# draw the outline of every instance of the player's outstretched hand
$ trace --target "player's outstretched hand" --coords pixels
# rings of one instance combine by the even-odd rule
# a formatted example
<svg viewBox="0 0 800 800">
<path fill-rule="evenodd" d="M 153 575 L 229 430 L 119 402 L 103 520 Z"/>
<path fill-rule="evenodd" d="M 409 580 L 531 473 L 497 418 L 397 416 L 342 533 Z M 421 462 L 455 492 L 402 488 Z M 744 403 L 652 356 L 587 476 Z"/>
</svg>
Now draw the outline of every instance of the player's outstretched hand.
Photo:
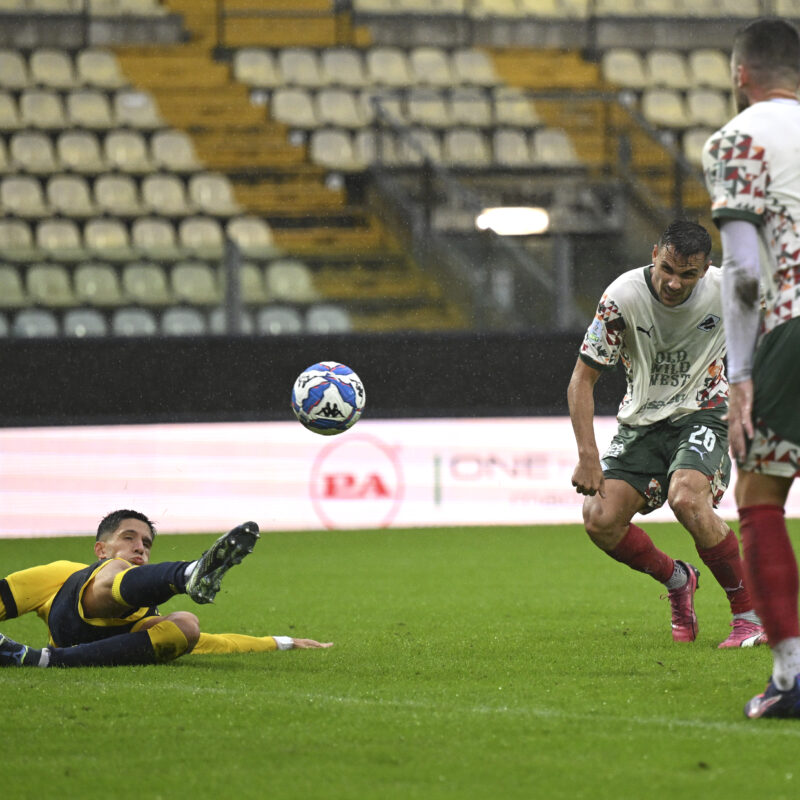
<svg viewBox="0 0 800 800">
<path fill-rule="evenodd" d="M 323 643 L 310 639 L 298 638 L 292 638 L 294 649 L 324 648 L 328 648 L 333 646 L 333 642 Z"/>
</svg>

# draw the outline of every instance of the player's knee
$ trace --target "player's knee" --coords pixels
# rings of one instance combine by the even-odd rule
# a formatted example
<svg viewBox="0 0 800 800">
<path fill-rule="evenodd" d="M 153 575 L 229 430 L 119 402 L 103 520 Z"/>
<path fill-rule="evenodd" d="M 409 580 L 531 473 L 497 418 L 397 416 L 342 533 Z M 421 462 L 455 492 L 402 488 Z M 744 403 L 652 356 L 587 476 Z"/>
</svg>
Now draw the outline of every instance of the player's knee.
<svg viewBox="0 0 800 800">
<path fill-rule="evenodd" d="M 604 550 L 613 549 L 622 537 L 618 529 L 615 518 L 610 514 L 599 496 L 585 498 L 583 510 L 584 527 L 591 540 L 599 547 Z"/>
<path fill-rule="evenodd" d="M 187 647 L 186 652 L 190 652 L 197 643 L 200 635 L 200 629 L 199 620 L 196 615 L 190 612 L 181 611 L 173 613 L 164 618 L 174 623 L 185 637 L 187 641 Z"/>
<path fill-rule="evenodd" d="M 192 650 L 199 638 L 200 631 L 198 618 L 189 612 L 176 612 L 165 617 L 150 618 L 142 629 L 148 633 L 156 658 L 156 662 L 166 662 L 174 660 Z"/>
<path fill-rule="evenodd" d="M 696 516 L 702 505 L 707 502 L 705 497 L 694 487 L 683 481 L 678 481 L 670 485 L 668 496 L 668 505 L 679 520 L 683 521 L 685 519 Z"/>
</svg>

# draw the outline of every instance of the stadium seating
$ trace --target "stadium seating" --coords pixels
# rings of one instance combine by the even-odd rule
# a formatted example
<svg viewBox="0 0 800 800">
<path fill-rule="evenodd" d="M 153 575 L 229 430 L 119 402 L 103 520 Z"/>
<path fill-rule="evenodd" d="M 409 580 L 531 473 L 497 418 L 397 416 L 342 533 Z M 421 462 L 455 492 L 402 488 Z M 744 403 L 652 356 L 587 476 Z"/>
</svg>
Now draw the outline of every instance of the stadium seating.
<svg viewBox="0 0 800 800">
<path fill-rule="evenodd" d="M 691 77 L 691 85 L 696 88 L 705 86 L 726 91 L 730 90 L 731 82 L 729 58 L 720 50 L 700 48 L 702 49 L 692 50 L 688 55 L 688 65 Z"/>
<path fill-rule="evenodd" d="M 284 79 L 276 63 L 272 52 L 264 49 L 256 48 L 244 48 L 237 51 L 233 58 L 233 74 L 235 78 L 250 87 L 272 89 L 282 87 L 284 83 Z"/>
<path fill-rule="evenodd" d="M 330 85 L 337 85 L 353 89 L 364 88 L 368 83 L 366 69 L 361 53 L 355 49 L 347 48 L 330 48 L 322 51 L 320 58 L 320 68 L 325 84 Z"/>
<path fill-rule="evenodd" d="M 63 317 L 62 328 L 64 335 L 78 338 L 104 336 L 108 333 L 108 326 L 104 316 L 99 311 L 92 309 L 73 308 L 66 311 Z"/>
<path fill-rule="evenodd" d="M 579 159 L 572 143 L 564 130 L 556 128 L 543 128 L 536 131 L 534 135 L 532 149 L 532 157 L 534 162 L 551 167 L 574 166 L 580 163 Z"/>
<path fill-rule="evenodd" d="M 320 123 L 317 116 L 312 94 L 307 89 L 301 88 L 286 87 L 277 89 L 273 92 L 270 104 L 270 110 L 274 119 L 291 127 L 308 129 L 318 127 Z"/>
<path fill-rule="evenodd" d="M 23 126 L 36 129 L 49 130 L 62 130 L 67 126 L 67 122 L 63 102 L 60 95 L 51 89 L 28 89 L 20 94 L 19 104 L 20 120 Z"/>
<path fill-rule="evenodd" d="M 133 263 L 125 264 L 122 274 L 122 289 L 127 298 L 139 305 L 157 307 L 166 306 L 174 302 L 173 298 L 164 269 L 159 264 L 153 263 Z"/>
<path fill-rule="evenodd" d="M 296 309 L 286 306 L 268 306 L 258 310 L 256 314 L 256 331 L 260 334 L 278 335 L 300 333 L 303 329 L 303 319 Z"/>
<path fill-rule="evenodd" d="M 180 122 L 185 131 L 172 128 L 181 104 L 162 100 L 178 96 L 172 89 L 161 94 L 160 76 L 149 83 L 129 79 L 122 69 L 134 56 L 95 47 L 73 52 L 46 47 L 0 51 L 0 200 L 11 219 L 0 220 L 0 245 L 9 240 L 3 255 L 17 273 L 20 294 L 29 299 L 24 263 L 54 264 L 57 259 L 76 266 L 66 276 L 77 307 L 116 308 L 132 302 L 146 312 L 180 303 L 210 310 L 223 297 L 217 268 L 228 236 L 238 244 L 244 261 L 241 279 L 243 301 L 256 307 L 274 301 L 296 312 L 295 305 L 310 306 L 296 330 L 311 330 L 313 304 L 323 300 L 307 264 L 278 248 L 276 240 L 293 242 L 288 249 L 309 247 L 290 223 L 274 232 L 261 216 L 271 201 L 279 218 L 282 210 L 283 187 L 257 174 L 266 189 L 262 206 L 240 201 L 225 171 L 245 173 L 249 161 L 217 167 L 219 154 L 237 148 L 236 137 L 214 139 L 202 125 Z M 348 173 L 346 186 L 377 158 L 410 170 L 427 159 L 470 173 L 580 166 L 585 144 L 577 149 L 548 100 L 532 103 L 523 87 L 506 84 L 488 51 L 457 44 L 445 47 L 410 40 L 401 47 L 355 39 L 348 46 L 250 46 L 231 53 L 230 75 L 250 89 L 259 105 L 252 107 L 280 132 L 298 145 L 277 170 L 267 159 L 274 142 L 268 136 L 248 152 L 265 163 L 264 176 L 294 164 Z M 725 118 L 730 95 L 727 56 L 720 51 L 632 50 L 604 54 L 601 68 L 607 85 L 632 90 L 638 110 L 655 126 L 675 131 L 688 159 L 697 164 L 697 141 Z M 372 13 L 471 16 L 475 19 L 585 18 L 588 5 L 580 0 L 498 0 L 466 3 L 461 0 L 371 0 Z M 600 0 L 596 8 L 611 15 L 656 16 L 674 12 L 675 2 Z M 154 0 L 93 0 L 90 14 L 164 13 Z M 160 314 L 135 330 L 220 330 L 216 311 L 201 313 L 202 327 L 181 317 L 169 327 Z M 398 124 L 409 127 L 412 135 L 373 128 L 376 94 Z M 290 329 L 297 320 L 262 325 L 253 307 L 252 330 Z M 280 276 L 292 260 L 302 263 L 304 278 Z M 67 8 L 72 0 L 40 0 L 42 8 Z M 58 329 L 68 333 L 64 314 L 56 319 Z M 370 3 L 356 1 L 354 10 L 363 12 Z M 207 92 L 202 102 L 213 103 L 215 92 Z M 109 333 L 119 330 L 109 313 Z M 351 210 L 341 206 L 336 211 L 343 219 Z M 325 263 L 318 253 L 308 263 Z"/>
<path fill-rule="evenodd" d="M 83 233 L 85 247 L 91 258 L 96 258 L 102 261 L 124 262 L 133 260 L 138 255 L 132 247 L 127 227 L 121 220 L 113 218 L 93 218 L 85 224 Z"/>
<path fill-rule="evenodd" d="M 210 306 L 219 304 L 222 298 L 216 274 L 208 264 L 195 261 L 186 261 L 177 263 L 172 269 L 170 278 L 172 293 L 177 301 L 200 306 Z"/>
<path fill-rule="evenodd" d="M 442 155 L 444 163 L 454 167 L 475 168 L 485 168 L 491 165 L 493 157 L 492 150 L 483 134 L 471 128 L 451 128 L 444 133 Z"/>
<path fill-rule="evenodd" d="M 215 308 L 210 312 L 208 324 L 210 333 L 220 335 L 228 334 L 226 313 L 224 308 Z M 244 335 L 252 335 L 255 331 L 255 324 L 252 316 L 247 310 L 243 310 L 239 316 L 240 333 Z"/>
<path fill-rule="evenodd" d="M 7 50 L 0 50 L 0 86 L 8 90 L 22 90 L 31 85 L 27 63 L 23 55 L 15 51 Z"/>
<path fill-rule="evenodd" d="M 103 131 L 113 128 L 115 123 L 112 114 L 111 105 L 106 94 L 100 90 L 87 88 L 71 92 L 66 96 L 66 111 L 67 124 L 72 127 Z"/>
<path fill-rule="evenodd" d="M 492 141 L 495 163 L 503 167 L 518 168 L 530 166 L 532 162 L 532 157 L 528 135 L 524 129 L 516 128 L 497 128 L 494 132 Z"/>
<path fill-rule="evenodd" d="M 12 337 L 29 338 L 52 337 L 60 335 L 60 328 L 57 318 L 52 312 L 45 309 L 25 309 L 15 315 L 11 328 Z"/>
<path fill-rule="evenodd" d="M 72 289 L 72 285 L 68 271 L 63 265 L 52 263 L 36 263 L 26 268 L 26 288 L 27 294 L 33 304 L 51 308 L 55 307 L 68 308 L 76 305 L 76 298 Z"/>
<path fill-rule="evenodd" d="M 314 162 L 330 169 L 345 172 L 355 172 L 362 171 L 367 163 L 361 159 L 355 148 L 351 135 L 347 131 L 338 129 L 319 129 L 314 131 L 311 136 L 309 148 L 310 155 Z"/>
<path fill-rule="evenodd" d="M 4 219 L 0 218 L 0 251 L 6 260 L 17 263 L 33 261 L 41 259 L 42 255 L 35 244 L 32 230 L 29 222 L 25 220 L 8 218 Z"/>
<path fill-rule="evenodd" d="M 5 132 L 18 130 L 23 126 L 19 116 L 18 106 L 16 100 L 12 94 L 3 90 L 0 94 L 0 131 Z"/>
<path fill-rule="evenodd" d="M 77 301 L 87 305 L 102 307 L 113 307 L 122 305 L 124 301 L 120 286 L 118 271 L 111 264 L 105 263 L 84 263 L 77 267 L 74 274 L 74 288 Z"/>
<path fill-rule="evenodd" d="M 339 306 L 328 304 L 317 304 L 308 309 L 305 319 L 305 329 L 308 333 L 327 334 L 349 332 L 352 328 L 352 322 L 350 316 L 345 309 Z"/>
<path fill-rule="evenodd" d="M 115 93 L 113 100 L 113 109 L 115 118 L 118 125 L 144 130 L 151 130 L 165 127 L 166 123 L 160 113 L 153 97 L 147 92 L 139 90 L 121 89 Z"/>
<path fill-rule="evenodd" d="M 91 190 L 85 177 L 79 175 L 57 174 L 48 179 L 46 193 L 47 201 L 54 212 L 60 215 L 77 218 L 87 218 L 98 214 L 99 210 L 91 195 Z"/>
<path fill-rule="evenodd" d="M 187 216 L 198 212 L 197 206 L 188 199 L 185 186 L 178 176 L 167 173 L 160 173 L 146 176 L 141 181 L 141 192 L 142 202 L 148 212 L 164 217 L 173 218 Z"/>
<path fill-rule="evenodd" d="M 648 76 L 648 82 L 649 86 L 657 87 L 661 86 L 672 89 L 685 90 L 691 86 L 691 78 L 683 54 L 673 50 L 657 49 L 646 52 L 645 63 Z"/>
<path fill-rule="evenodd" d="M 160 217 L 150 217 L 144 216 L 134 220 L 131 227 L 131 239 L 133 247 L 138 255 L 156 261 L 169 261 L 181 258 L 185 253 L 178 245 L 175 227 L 167 220 Z"/>
<path fill-rule="evenodd" d="M 58 167 L 54 149 L 50 138 L 43 133 L 34 131 L 19 131 L 11 136 L 9 147 L 9 165 L 13 169 L 36 174 L 50 174 L 56 171 Z"/>
<path fill-rule="evenodd" d="M 28 61 L 31 83 L 56 89 L 70 89 L 78 85 L 77 78 L 74 71 L 72 60 L 67 52 L 46 48 L 32 51 Z"/>
<path fill-rule="evenodd" d="M 119 217 L 137 217 L 145 214 L 146 210 L 139 198 L 138 186 L 135 181 L 130 175 L 122 174 L 106 173 L 97 177 L 94 184 L 94 194 L 96 206 L 100 212 Z"/>
<path fill-rule="evenodd" d="M 139 131 L 116 129 L 107 134 L 104 140 L 104 155 L 109 168 L 133 174 L 145 174 L 155 171 L 156 167 L 151 158 L 144 136 Z"/>
<path fill-rule="evenodd" d="M 279 302 L 309 303 L 320 299 L 320 295 L 314 287 L 312 274 L 307 265 L 295 259 L 276 259 L 267 266 L 265 277 L 266 290 L 270 297 Z"/>
<path fill-rule="evenodd" d="M 413 48 L 409 54 L 409 64 L 412 79 L 415 85 L 420 86 L 428 85 L 447 88 L 452 86 L 457 82 L 451 68 L 449 56 L 442 48 L 428 46 Z"/>
<path fill-rule="evenodd" d="M 201 312 L 193 308 L 183 307 L 173 307 L 165 310 L 161 318 L 160 333 L 166 336 L 200 336 L 208 333 L 208 327 L 205 318 Z"/>
<path fill-rule="evenodd" d="M 88 48 L 78 51 L 75 60 L 75 68 L 77 80 L 80 85 L 106 90 L 116 90 L 127 86 L 128 82 L 122 73 L 115 55 L 110 51 L 99 48 Z"/>
<path fill-rule="evenodd" d="M 229 217 L 243 212 L 244 210 L 235 199 L 231 185 L 226 176 L 216 173 L 198 173 L 191 176 L 188 180 L 188 199 L 189 203 L 203 213 L 221 217 Z"/>
<path fill-rule="evenodd" d="M 178 225 L 178 240 L 180 247 L 192 257 L 207 260 L 221 260 L 224 250 L 224 233 L 220 222 L 212 217 L 199 215 L 185 218 Z"/>
<path fill-rule="evenodd" d="M 112 316 L 111 331 L 116 336 L 152 336 L 158 333 L 158 326 L 155 316 L 146 309 L 136 308 L 122 308 L 115 311 Z"/>
<path fill-rule="evenodd" d="M 309 48 L 297 48 L 291 47 L 280 50 L 278 57 L 278 64 L 284 85 L 309 88 L 319 88 L 326 85 L 326 78 L 322 71 L 315 51 Z"/>
<path fill-rule="evenodd" d="M 202 170 L 203 166 L 197 157 L 191 139 L 185 132 L 176 130 L 163 130 L 153 134 L 150 144 L 151 157 L 154 167 L 161 170 L 168 170 L 179 173 L 190 173 Z"/>
<path fill-rule="evenodd" d="M 62 168 L 68 170 L 89 175 L 101 173 L 112 168 L 118 168 L 117 164 L 107 162 L 102 152 L 98 137 L 94 132 L 78 130 L 74 131 L 68 130 L 59 134 L 56 143 L 56 148 L 59 162 Z"/>
<path fill-rule="evenodd" d="M 278 254 L 278 249 L 275 245 L 271 230 L 265 221 L 259 217 L 244 215 L 240 215 L 229 220 L 226 225 L 226 234 L 239 248 L 244 258 L 259 260 L 273 257 Z"/>
<path fill-rule="evenodd" d="M 244 303 L 251 305 L 263 305 L 272 300 L 266 290 L 263 271 L 258 265 L 250 262 L 246 262 L 241 265 L 239 276 L 241 292 L 241 297 Z"/>
<path fill-rule="evenodd" d="M 687 96 L 687 108 L 689 119 L 689 125 L 697 125 L 718 128 L 733 116 L 733 111 L 729 103 L 728 95 L 717 90 L 702 88 L 698 88 L 689 92 Z"/>
<path fill-rule="evenodd" d="M 30 301 L 25 289 L 19 271 L 16 267 L 6 264 L 0 264 L 0 308 L 7 309 L 13 308 L 14 309 L 23 307 L 29 305 Z"/>
<path fill-rule="evenodd" d="M 683 133 L 682 140 L 682 150 L 683 154 L 690 163 L 696 166 L 700 166 L 702 157 L 703 148 L 706 142 L 713 132 L 712 128 L 690 128 Z"/>
<path fill-rule="evenodd" d="M 87 252 L 83 245 L 81 232 L 76 221 L 69 219 L 62 219 L 53 217 L 45 219 L 38 223 L 36 231 L 36 245 L 43 253 L 46 258 L 62 262 L 73 263 L 87 258 Z"/>
</svg>

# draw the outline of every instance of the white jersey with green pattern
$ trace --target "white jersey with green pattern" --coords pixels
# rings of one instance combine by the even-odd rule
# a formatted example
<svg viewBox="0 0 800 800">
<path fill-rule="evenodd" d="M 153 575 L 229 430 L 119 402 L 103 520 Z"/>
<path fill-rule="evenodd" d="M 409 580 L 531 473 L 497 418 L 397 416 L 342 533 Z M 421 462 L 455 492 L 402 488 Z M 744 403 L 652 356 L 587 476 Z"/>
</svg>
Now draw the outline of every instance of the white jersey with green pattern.
<svg viewBox="0 0 800 800">
<path fill-rule="evenodd" d="M 710 137 L 703 150 L 703 165 L 706 182 L 712 201 L 712 216 L 717 222 L 727 219 L 743 219 L 758 226 L 761 252 L 762 286 L 766 303 L 761 333 L 766 333 L 790 319 L 800 316 L 800 162 L 800 103 L 791 99 L 775 99 L 754 104 L 736 116 Z"/>
<path fill-rule="evenodd" d="M 621 361 L 626 372 L 627 390 L 618 410 L 618 422 L 634 426 L 644 426 L 667 419 L 675 420 L 699 410 L 726 406 L 728 386 L 724 368 L 725 341 L 720 294 L 722 270 L 711 266 L 686 301 L 675 307 L 668 307 L 658 300 L 652 285 L 649 266 L 631 270 L 620 275 L 606 290 L 599 303 L 595 318 L 586 333 L 580 351 L 580 358 L 595 369 L 609 369 Z"/>
</svg>

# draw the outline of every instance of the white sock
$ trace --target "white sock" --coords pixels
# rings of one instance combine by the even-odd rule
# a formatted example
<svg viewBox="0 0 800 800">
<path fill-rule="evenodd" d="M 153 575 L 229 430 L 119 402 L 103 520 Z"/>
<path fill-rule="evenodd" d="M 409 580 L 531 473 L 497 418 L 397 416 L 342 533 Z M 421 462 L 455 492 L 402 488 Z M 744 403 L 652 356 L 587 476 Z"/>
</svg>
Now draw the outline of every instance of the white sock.
<svg viewBox="0 0 800 800">
<path fill-rule="evenodd" d="M 675 561 L 673 574 L 664 584 L 669 591 L 682 587 L 688 582 L 688 574 L 681 564 L 677 561 Z"/>
<path fill-rule="evenodd" d="M 50 651 L 49 647 L 44 647 L 41 651 L 40 659 L 37 666 L 40 667 L 48 667 L 50 659 Z"/>
<path fill-rule="evenodd" d="M 793 686 L 796 678 L 800 672 L 800 637 L 792 637 L 783 640 L 772 647 L 774 663 L 772 679 L 776 686 L 783 691 L 790 690 Z"/>
<path fill-rule="evenodd" d="M 746 620 L 755 624 L 761 625 L 762 623 L 758 615 L 753 609 L 747 612 L 739 613 L 733 615 L 733 619 L 742 619 Z"/>
<path fill-rule="evenodd" d="M 194 570 L 199 562 L 199 560 L 196 560 L 187 565 L 185 569 L 184 576 L 187 581 L 191 576 Z"/>
</svg>

